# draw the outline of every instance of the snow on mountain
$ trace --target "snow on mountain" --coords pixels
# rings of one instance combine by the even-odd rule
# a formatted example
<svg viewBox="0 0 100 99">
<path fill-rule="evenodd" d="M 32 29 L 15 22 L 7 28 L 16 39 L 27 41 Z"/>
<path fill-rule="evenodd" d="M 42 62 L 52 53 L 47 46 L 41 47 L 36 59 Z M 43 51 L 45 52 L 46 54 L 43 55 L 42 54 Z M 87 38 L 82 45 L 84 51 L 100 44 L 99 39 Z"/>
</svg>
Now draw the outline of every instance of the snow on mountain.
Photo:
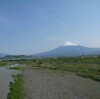
<svg viewBox="0 0 100 99">
<path fill-rule="evenodd" d="M 65 46 L 78 46 L 78 44 L 73 43 L 69 42 L 65 42 L 64 45 Z"/>
</svg>

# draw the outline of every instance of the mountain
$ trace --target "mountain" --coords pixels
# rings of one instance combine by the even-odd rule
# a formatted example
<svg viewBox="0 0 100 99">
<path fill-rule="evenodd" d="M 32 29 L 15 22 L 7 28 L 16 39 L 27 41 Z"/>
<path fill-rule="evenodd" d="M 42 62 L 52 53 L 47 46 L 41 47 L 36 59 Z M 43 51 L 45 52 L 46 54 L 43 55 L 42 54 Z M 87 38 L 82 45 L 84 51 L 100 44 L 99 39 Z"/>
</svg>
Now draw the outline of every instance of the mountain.
<svg viewBox="0 0 100 99">
<path fill-rule="evenodd" d="M 67 46 L 61 46 L 53 50 L 38 54 L 32 55 L 34 57 L 63 57 L 61 56 L 68 57 L 76 56 L 89 55 L 100 55 L 100 48 L 91 48 L 85 47 L 78 45 L 71 45 Z"/>
<path fill-rule="evenodd" d="M 8 54 L 0 53 L 0 58 L 6 56 Z"/>
<path fill-rule="evenodd" d="M 31 58 L 31 56 L 23 55 L 7 55 L 1 58 L 4 59 L 27 59 Z"/>
</svg>

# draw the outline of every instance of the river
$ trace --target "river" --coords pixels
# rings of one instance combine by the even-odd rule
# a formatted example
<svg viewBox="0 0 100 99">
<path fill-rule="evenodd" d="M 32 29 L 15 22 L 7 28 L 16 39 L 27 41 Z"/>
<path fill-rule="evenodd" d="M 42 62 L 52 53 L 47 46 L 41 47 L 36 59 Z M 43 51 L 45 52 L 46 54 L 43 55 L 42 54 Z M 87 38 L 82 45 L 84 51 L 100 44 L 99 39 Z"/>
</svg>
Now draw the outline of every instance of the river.
<svg viewBox="0 0 100 99">
<path fill-rule="evenodd" d="M 9 92 L 9 84 L 12 80 L 13 81 L 12 75 L 16 75 L 20 73 L 21 73 L 21 71 L 15 70 L 5 69 L 7 68 L 1 67 L 0 70 L 0 99 L 7 99 L 7 95 Z M 14 66 L 14 65 L 13 64 L 13 66 Z"/>
</svg>

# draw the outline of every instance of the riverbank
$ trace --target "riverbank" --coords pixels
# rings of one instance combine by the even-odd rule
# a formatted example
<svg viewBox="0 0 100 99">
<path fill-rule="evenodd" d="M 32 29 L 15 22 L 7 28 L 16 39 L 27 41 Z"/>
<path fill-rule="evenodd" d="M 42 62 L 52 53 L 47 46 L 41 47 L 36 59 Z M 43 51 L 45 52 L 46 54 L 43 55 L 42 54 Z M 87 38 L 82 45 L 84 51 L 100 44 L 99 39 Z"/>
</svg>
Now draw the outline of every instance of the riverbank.
<svg viewBox="0 0 100 99">
<path fill-rule="evenodd" d="M 86 78 L 83 78 L 72 73 L 68 72 L 63 72 L 55 70 L 46 69 L 40 68 L 42 69 L 37 68 L 39 69 L 31 68 L 32 67 L 25 69 L 23 73 L 24 77 L 25 77 L 25 81 L 24 86 L 26 97 L 25 99 L 100 99 L 100 83 L 96 81 Z"/>
<path fill-rule="evenodd" d="M 14 82 L 12 83 L 10 83 L 10 91 L 7 97 L 7 99 L 24 99 L 25 95 L 23 90 L 23 86 L 24 80 L 23 75 L 19 74 L 15 76 L 13 76 Z"/>
<path fill-rule="evenodd" d="M 9 83 L 12 82 L 13 82 L 13 80 L 12 75 L 16 75 L 21 73 L 21 71 L 13 70 L 6 69 L 2 67 L 0 70 L 0 99 L 7 99 L 7 95 L 9 92 Z"/>
</svg>

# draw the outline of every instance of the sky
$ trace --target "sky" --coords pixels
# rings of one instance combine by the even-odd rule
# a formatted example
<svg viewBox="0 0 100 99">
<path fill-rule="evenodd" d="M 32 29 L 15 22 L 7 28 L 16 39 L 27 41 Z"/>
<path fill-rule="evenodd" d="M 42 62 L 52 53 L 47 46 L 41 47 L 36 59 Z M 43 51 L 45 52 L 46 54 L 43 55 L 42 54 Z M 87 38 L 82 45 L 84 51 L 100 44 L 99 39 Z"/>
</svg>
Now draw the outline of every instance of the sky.
<svg viewBox="0 0 100 99">
<path fill-rule="evenodd" d="M 25 55 L 29 54 L 33 54 L 47 51 L 63 45 L 66 42 L 73 42 L 73 43 L 88 47 L 96 47 L 100 48 L 100 0 L 0 0 L 0 53 L 5 53 L 14 55 L 25 54 Z"/>
</svg>

